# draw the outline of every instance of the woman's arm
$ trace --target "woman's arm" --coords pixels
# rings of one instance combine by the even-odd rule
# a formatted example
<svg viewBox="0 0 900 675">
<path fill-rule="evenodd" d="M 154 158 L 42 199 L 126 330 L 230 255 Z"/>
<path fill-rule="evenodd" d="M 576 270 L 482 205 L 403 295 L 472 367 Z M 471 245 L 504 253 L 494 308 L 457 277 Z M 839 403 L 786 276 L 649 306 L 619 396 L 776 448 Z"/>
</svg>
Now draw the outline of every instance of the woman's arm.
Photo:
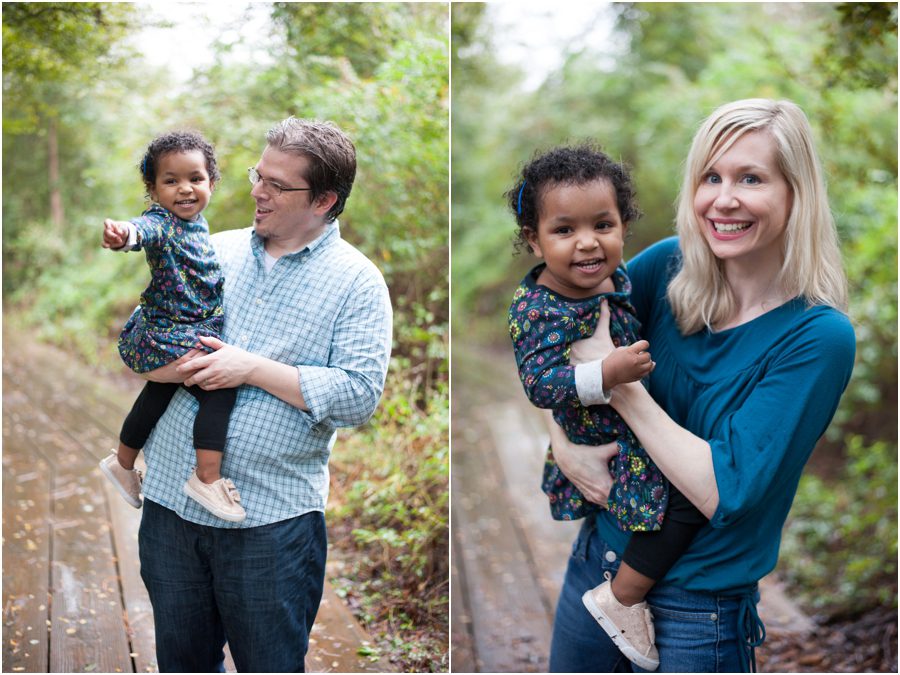
<svg viewBox="0 0 900 675">
<path fill-rule="evenodd" d="M 648 391 L 640 383 L 627 383 L 613 389 L 611 405 L 616 409 L 662 472 L 697 508 L 706 518 L 711 519 L 719 505 L 719 496 L 709 443 L 675 423 L 653 399 Z"/>
<path fill-rule="evenodd" d="M 711 449 L 708 443 L 675 423 L 658 405 L 640 383 L 633 382 L 619 385 L 612 390 L 611 405 L 617 410 L 662 472 L 707 518 L 711 518 L 718 506 L 719 496 L 713 466 Z M 585 363 L 604 358 L 615 349 L 609 335 L 610 314 L 607 303 L 602 304 L 597 328 L 592 337 L 572 343 L 570 363 Z M 562 446 L 562 440 L 553 447 Z"/>
<path fill-rule="evenodd" d="M 588 501 L 606 508 L 608 498 L 613 482 L 613 477 L 609 470 L 609 461 L 619 452 L 615 442 L 598 446 L 575 444 L 569 441 L 564 430 L 554 421 L 552 411 L 543 409 L 542 414 L 549 432 L 553 455 L 565 476 L 578 488 Z"/>
</svg>

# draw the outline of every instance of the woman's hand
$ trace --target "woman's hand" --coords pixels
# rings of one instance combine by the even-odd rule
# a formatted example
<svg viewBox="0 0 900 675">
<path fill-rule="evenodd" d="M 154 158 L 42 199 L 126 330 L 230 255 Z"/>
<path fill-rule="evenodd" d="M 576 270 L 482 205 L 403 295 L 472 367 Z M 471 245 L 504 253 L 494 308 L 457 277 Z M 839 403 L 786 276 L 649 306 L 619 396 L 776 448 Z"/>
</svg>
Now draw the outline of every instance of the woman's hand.
<svg viewBox="0 0 900 675">
<path fill-rule="evenodd" d="M 569 363 L 575 365 L 596 361 L 605 357 L 616 349 L 610 336 L 609 326 L 610 322 L 610 313 L 607 299 L 601 302 L 600 315 L 595 331 L 591 337 L 573 342 L 571 347 Z"/>
<path fill-rule="evenodd" d="M 550 436 L 553 455 L 563 473 L 582 493 L 588 501 L 607 509 L 607 502 L 614 480 L 609 470 L 609 462 L 618 452 L 618 447 L 615 442 L 598 446 L 576 444 L 569 441 L 564 431 L 555 421 L 550 410 L 544 410 L 543 412 Z"/>
</svg>

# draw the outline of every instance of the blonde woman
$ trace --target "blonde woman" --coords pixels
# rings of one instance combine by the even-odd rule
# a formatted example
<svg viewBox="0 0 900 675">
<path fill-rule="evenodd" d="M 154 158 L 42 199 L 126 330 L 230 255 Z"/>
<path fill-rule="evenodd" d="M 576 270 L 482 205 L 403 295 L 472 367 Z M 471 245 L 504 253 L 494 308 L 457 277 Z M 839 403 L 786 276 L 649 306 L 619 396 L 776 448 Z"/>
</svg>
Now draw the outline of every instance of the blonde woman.
<svg viewBox="0 0 900 675">
<path fill-rule="evenodd" d="M 661 671 L 732 672 L 755 668 L 754 649 L 765 636 L 756 609 L 758 580 L 775 568 L 782 531 L 804 464 L 832 418 L 851 374 L 855 353 L 855 336 L 847 314 L 847 293 L 838 240 L 808 121 L 799 107 L 788 101 L 749 99 L 726 104 L 713 112 L 696 133 L 689 154 L 677 212 L 677 236 L 651 246 L 629 263 L 633 303 L 656 364 L 648 390 L 636 382 L 615 387 L 611 402 L 665 475 L 710 521 L 667 575 L 646 597 L 654 619 Z M 583 608 L 581 595 L 601 583 L 605 571 L 615 574 L 629 535 L 616 527 L 608 511 L 586 520 L 574 548 L 558 604 L 550 661 L 551 672 L 610 672 L 631 666 L 602 630 L 587 630 L 594 620 Z M 604 505 L 612 481 L 606 464 L 615 446 L 573 446 L 554 423 L 550 427 L 554 455 L 566 476 L 592 501 Z M 572 362 L 591 366 L 612 350 L 604 312 L 593 338 L 573 344 Z"/>
</svg>

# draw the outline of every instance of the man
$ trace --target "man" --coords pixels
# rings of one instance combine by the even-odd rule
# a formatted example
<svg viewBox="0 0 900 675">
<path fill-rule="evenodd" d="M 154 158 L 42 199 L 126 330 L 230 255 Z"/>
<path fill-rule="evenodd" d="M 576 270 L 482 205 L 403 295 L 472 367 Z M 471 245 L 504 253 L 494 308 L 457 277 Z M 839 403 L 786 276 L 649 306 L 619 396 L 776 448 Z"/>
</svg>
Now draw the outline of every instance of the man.
<svg viewBox="0 0 900 675">
<path fill-rule="evenodd" d="M 196 409 L 194 398 L 180 389 L 144 449 L 148 468 L 143 488 L 145 499 L 139 537 L 141 573 L 154 609 L 158 665 L 162 672 L 222 672 L 226 640 L 239 671 L 268 672 L 303 671 L 309 634 L 323 592 L 326 545 L 324 511 L 328 488 L 328 459 L 337 427 L 361 425 L 372 415 L 383 390 L 391 344 L 391 307 L 382 274 L 363 255 L 340 238 L 337 220 L 350 193 L 356 170 L 355 150 L 349 139 L 333 124 L 288 118 L 270 130 L 260 161 L 249 172 L 256 207 L 253 228 L 219 233 L 213 239 L 225 278 L 225 339 L 202 338 L 213 353 L 194 352 L 150 374 L 154 380 L 179 381 L 208 390 L 240 386 L 230 421 L 222 471 L 237 484 L 247 517 L 241 524 L 218 519 L 181 492 L 195 461 L 191 430 Z"/>
</svg>

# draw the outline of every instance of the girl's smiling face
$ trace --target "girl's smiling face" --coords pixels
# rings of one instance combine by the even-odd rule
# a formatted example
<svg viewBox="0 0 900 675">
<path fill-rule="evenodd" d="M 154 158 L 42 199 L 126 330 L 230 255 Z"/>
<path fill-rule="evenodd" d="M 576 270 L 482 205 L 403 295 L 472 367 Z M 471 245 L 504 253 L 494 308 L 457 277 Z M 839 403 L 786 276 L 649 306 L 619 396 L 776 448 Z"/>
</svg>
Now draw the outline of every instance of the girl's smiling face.
<svg viewBox="0 0 900 675">
<path fill-rule="evenodd" d="M 535 255 L 545 261 L 546 268 L 538 282 L 565 296 L 577 299 L 589 297 L 612 289 L 608 280 L 622 261 L 626 224 L 622 222 L 617 204 L 617 196 L 611 181 L 599 179 L 580 185 L 557 184 L 545 188 L 540 199 L 537 231 L 529 230 L 526 235 Z"/>
<path fill-rule="evenodd" d="M 208 205 L 214 186 L 209 177 L 203 152 L 199 150 L 193 150 L 186 152 L 173 151 L 162 155 L 157 161 L 155 186 L 150 191 L 151 198 L 161 206 L 183 220 L 191 220 L 197 217 Z"/>
</svg>

